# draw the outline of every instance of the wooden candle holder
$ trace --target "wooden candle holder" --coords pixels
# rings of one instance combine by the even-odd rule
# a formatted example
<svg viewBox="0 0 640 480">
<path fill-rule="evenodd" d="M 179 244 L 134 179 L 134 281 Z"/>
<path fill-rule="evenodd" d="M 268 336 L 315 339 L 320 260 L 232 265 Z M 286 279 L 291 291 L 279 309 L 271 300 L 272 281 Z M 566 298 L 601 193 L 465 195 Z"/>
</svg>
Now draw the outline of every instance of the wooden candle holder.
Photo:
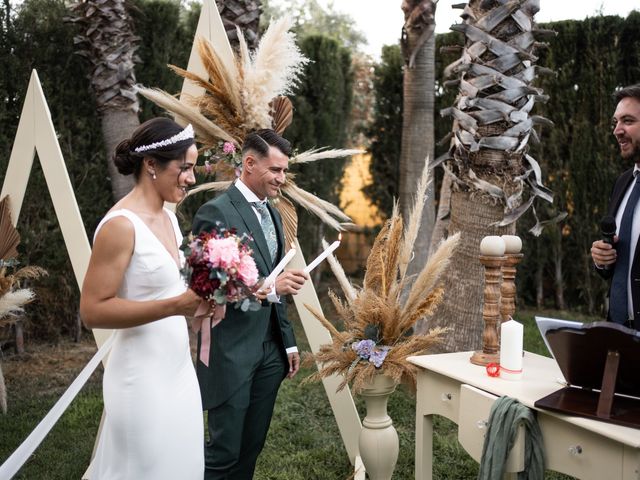
<svg viewBox="0 0 640 480">
<path fill-rule="evenodd" d="M 515 312 L 516 306 L 515 307 L 516 287 L 515 280 L 517 268 L 516 267 L 523 258 L 523 254 L 519 253 L 506 253 L 504 262 L 502 266 L 502 278 L 501 291 L 500 310 L 501 322 L 508 321 L 510 317 L 512 317 Z"/>
<path fill-rule="evenodd" d="M 485 282 L 484 295 L 483 318 L 484 325 L 483 336 L 483 347 L 482 351 L 475 351 L 470 359 L 471 363 L 478 365 L 484 366 L 490 363 L 499 363 L 499 344 L 498 327 L 500 323 L 500 307 L 502 276 L 502 266 L 505 261 L 505 256 L 492 256 L 480 255 L 479 260 L 485 268 Z"/>
</svg>

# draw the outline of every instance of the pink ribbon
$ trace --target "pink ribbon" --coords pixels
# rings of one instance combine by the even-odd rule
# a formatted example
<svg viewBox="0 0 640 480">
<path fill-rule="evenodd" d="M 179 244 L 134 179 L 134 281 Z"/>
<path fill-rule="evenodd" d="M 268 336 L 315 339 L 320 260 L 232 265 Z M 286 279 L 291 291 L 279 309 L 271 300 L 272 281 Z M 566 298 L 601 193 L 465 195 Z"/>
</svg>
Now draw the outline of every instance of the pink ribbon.
<svg viewBox="0 0 640 480">
<path fill-rule="evenodd" d="M 201 332 L 201 339 L 199 359 L 205 366 L 209 367 L 209 357 L 211 341 L 211 330 L 224 318 L 226 311 L 226 304 L 221 305 L 215 304 L 212 315 L 207 315 L 210 308 L 209 303 L 203 300 L 200 304 L 194 315 L 194 319 L 192 323 L 192 328 L 195 333 Z"/>
</svg>

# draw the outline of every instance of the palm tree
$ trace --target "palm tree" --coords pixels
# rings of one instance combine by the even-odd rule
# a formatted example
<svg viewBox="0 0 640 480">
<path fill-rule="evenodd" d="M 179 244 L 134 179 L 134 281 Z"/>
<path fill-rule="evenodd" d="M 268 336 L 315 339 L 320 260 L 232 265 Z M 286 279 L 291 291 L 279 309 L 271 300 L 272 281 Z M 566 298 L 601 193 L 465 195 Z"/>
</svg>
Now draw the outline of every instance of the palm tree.
<svg viewBox="0 0 640 480">
<path fill-rule="evenodd" d="M 92 67 L 89 77 L 102 123 L 102 131 L 107 155 L 109 172 L 114 200 L 119 200 L 133 188 L 133 178 L 120 175 L 112 161 L 112 155 L 118 143 L 129 136 L 139 124 L 138 114 L 139 104 L 134 88 L 136 82 L 134 68 L 136 44 L 139 39 L 133 34 L 132 21 L 125 8 L 123 0 L 83 0 L 71 6 L 74 17 L 70 20 L 80 26 L 81 34 L 74 39 L 80 49 L 78 53 L 88 59 Z"/>
<path fill-rule="evenodd" d="M 402 4 L 405 20 L 402 31 L 401 45 L 404 58 L 402 144 L 401 148 L 399 188 L 399 203 L 403 218 L 409 218 L 409 212 L 420 176 L 427 158 L 433 158 L 434 142 L 435 69 L 434 65 L 435 53 L 434 18 L 437 0 L 404 0 Z M 426 203 L 423 211 L 420 231 L 415 243 L 414 258 L 409 269 L 413 273 L 420 271 L 427 261 L 431 235 L 434 223 L 433 188 L 431 184 L 427 194 L 430 200 Z"/>
<path fill-rule="evenodd" d="M 480 240 L 487 235 L 515 234 L 517 220 L 531 205 L 536 196 L 552 202 L 551 192 L 541 185 L 539 165 L 527 152 L 529 138 L 536 139 L 537 135 L 532 126 L 539 123 L 550 123 L 545 118 L 528 115 L 536 102 L 546 100 L 541 91 L 530 84 L 542 70 L 535 66 L 537 41 L 548 32 L 536 29 L 532 16 L 539 10 L 536 0 L 471 0 L 464 8 L 463 23 L 452 27 L 465 35 L 465 46 L 461 57 L 446 69 L 445 74 L 456 74 L 459 93 L 455 105 L 440 113 L 454 117 L 453 139 L 450 157 L 444 166 L 453 180 L 448 235 L 461 231 L 461 242 L 444 280 L 445 300 L 430 322 L 431 326 L 444 325 L 453 327 L 444 347 L 447 351 L 480 349 L 482 336 L 483 270 L 478 260 Z"/>
<path fill-rule="evenodd" d="M 259 40 L 259 22 L 262 8 L 260 0 L 216 0 L 217 6 L 230 42 L 234 46 L 238 45 L 237 26 L 242 31 L 250 49 L 257 48 Z"/>
</svg>

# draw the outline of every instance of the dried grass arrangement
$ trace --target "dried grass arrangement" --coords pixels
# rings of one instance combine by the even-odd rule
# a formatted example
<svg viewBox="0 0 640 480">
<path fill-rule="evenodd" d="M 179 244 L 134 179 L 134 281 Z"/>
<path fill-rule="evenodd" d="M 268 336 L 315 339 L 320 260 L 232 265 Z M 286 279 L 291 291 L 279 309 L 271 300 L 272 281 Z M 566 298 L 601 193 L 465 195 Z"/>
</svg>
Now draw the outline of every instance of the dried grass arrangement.
<svg viewBox="0 0 640 480">
<path fill-rule="evenodd" d="M 34 292 L 28 288 L 21 288 L 20 281 L 31 278 L 38 278 L 48 273 L 40 267 L 32 266 L 17 268 L 18 263 L 16 259 L 18 254 L 17 247 L 20 241 L 20 237 L 11 220 L 9 196 L 5 196 L 0 202 L 0 330 L 14 324 L 23 310 L 25 305 L 33 300 Z M 0 369 L 0 410 L 6 414 L 7 404 L 6 390 L 1 368 Z"/>
<path fill-rule="evenodd" d="M 308 310 L 328 329 L 332 336 L 333 343 L 322 345 L 318 353 L 305 355 L 305 363 L 316 362 L 319 366 L 318 372 L 309 377 L 307 381 L 315 381 L 337 374 L 345 376 L 338 389 L 339 391 L 351 382 L 354 393 L 358 393 L 371 382 L 375 374 L 384 373 L 397 382 L 403 382 L 415 388 L 417 369 L 407 361 L 407 357 L 425 353 L 439 342 L 448 329 L 435 327 L 424 335 L 412 336 L 412 330 L 417 321 L 433 313 L 443 297 L 443 288 L 438 284 L 460 239 L 457 234 L 443 241 L 424 267 L 417 275 L 408 275 L 407 270 L 420 224 L 430 173 L 426 167 L 419 183 L 415 201 L 406 230 L 396 203 L 392 216 L 384 225 L 375 241 L 367 261 L 365 277 L 361 289 L 352 285 L 335 257 L 329 257 L 330 265 L 338 280 L 345 297 L 341 299 L 333 292 L 328 293 L 344 325 L 344 331 L 340 331 L 319 312 L 307 305 Z"/>
<path fill-rule="evenodd" d="M 215 181 L 204 183 L 190 191 L 189 196 L 204 191 L 220 191 L 228 189 L 238 173 L 240 150 L 246 136 L 252 131 L 270 127 L 280 135 L 292 123 L 293 105 L 285 95 L 290 94 L 298 82 L 308 59 L 300 52 L 290 28 L 293 22 L 286 17 L 272 22 L 262 37 L 257 50 L 250 52 L 242 32 L 238 29 L 239 50 L 232 65 L 226 65 L 212 43 L 200 37 L 197 41 L 199 55 L 207 74 L 205 78 L 176 66 L 169 66 L 175 73 L 203 88 L 205 93 L 197 97 L 181 100 L 159 89 L 138 88 L 139 93 L 171 113 L 179 122 L 192 124 L 202 151 L 208 159 L 203 167 L 195 167 L 199 173 L 215 177 Z M 341 231 L 351 226 L 351 219 L 337 207 L 296 186 L 293 173 L 289 172 L 274 205 L 282 214 L 288 246 L 296 238 L 297 222 L 295 204 L 302 206 L 332 228 Z M 290 160 L 291 165 L 351 156 L 364 151 L 357 149 L 341 149 L 319 148 L 294 155 Z"/>
</svg>

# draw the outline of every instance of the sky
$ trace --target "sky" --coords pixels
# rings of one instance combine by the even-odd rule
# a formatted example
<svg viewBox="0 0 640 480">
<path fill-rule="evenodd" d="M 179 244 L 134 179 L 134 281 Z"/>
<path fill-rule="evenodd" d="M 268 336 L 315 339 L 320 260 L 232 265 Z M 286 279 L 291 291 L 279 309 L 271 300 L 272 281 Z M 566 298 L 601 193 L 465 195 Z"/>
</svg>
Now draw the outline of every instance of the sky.
<svg viewBox="0 0 640 480">
<path fill-rule="evenodd" d="M 321 5 L 326 6 L 331 2 L 336 11 L 350 14 L 355 20 L 358 28 L 366 35 L 369 44 L 363 49 L 375 58 L 379 58 L 382 45 L 396 43 L 399 38 L 403 20 L 403 14 L 400 8 L 402 0 L 318 0 Z M 540 0 L 540 11 L 534 18 L 539 23 L 544 22 L 571 19 L 583 19 L 589 16 L 595 16 L 601 12 L 605 15 L 618 15 L 626 17 L 631 10 L 640 8 L 637 0 Z M 448 31 L 451 24 L 461 21 L 459 17 L 461 10 L 451 8 L 452 4 L 461 3 L 465 0 L 439 0 L 436 11 L 436 33 L 442 33 Z"/>
</svg>

